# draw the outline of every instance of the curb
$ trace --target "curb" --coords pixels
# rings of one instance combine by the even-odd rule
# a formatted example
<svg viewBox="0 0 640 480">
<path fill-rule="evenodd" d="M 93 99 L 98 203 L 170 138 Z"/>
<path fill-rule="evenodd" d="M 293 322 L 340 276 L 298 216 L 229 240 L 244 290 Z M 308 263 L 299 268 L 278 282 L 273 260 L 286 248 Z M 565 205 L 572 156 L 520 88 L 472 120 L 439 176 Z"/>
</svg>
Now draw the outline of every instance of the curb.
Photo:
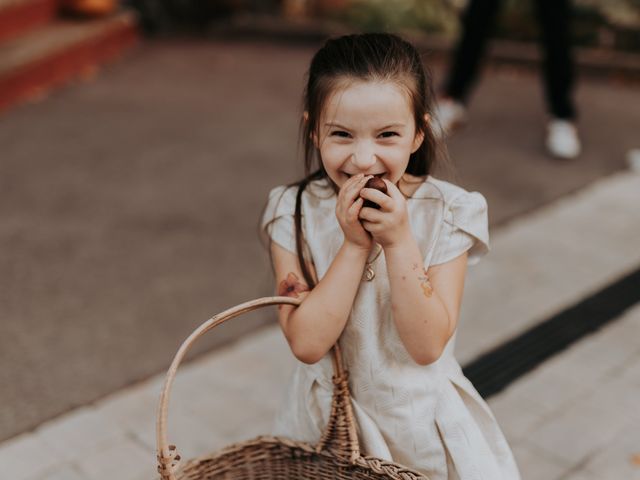
<svg viewBox="0 0 640 480">
<path fill-rule="evenodd" d="M 102 65 L 112 62 L 139 40 L 137 18 L 131 10 L 124 10 L 106 18 L 87 22 L 79 22 L 68 19 L 56 19 L 42 27 L 1 45 L 6 56 L 0 64 L 0 112 L 4 113 L 18 104 L 43 98 L 49 92 L 82 77 L 90 78 L 94 71 Z"/>
</svg>

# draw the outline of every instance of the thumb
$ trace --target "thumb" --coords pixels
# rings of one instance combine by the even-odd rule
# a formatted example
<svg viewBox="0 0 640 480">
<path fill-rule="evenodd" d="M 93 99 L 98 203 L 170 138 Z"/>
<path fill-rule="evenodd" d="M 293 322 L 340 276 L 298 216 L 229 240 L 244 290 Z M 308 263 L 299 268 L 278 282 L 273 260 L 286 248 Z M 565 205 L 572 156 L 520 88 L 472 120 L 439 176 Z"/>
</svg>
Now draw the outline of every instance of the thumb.
<svg viewBox="0 0 640 480">
<path fill-rule="evenodd" d="M 397 200 L 400 197 L 404 198 L 404 196 L 403 195 L 395 184 L 388 180 L 383 178 L 383 180 L 385 183 L 387 187 L 387 195 L 389 195 L 393 200 Z"/>
</svg>

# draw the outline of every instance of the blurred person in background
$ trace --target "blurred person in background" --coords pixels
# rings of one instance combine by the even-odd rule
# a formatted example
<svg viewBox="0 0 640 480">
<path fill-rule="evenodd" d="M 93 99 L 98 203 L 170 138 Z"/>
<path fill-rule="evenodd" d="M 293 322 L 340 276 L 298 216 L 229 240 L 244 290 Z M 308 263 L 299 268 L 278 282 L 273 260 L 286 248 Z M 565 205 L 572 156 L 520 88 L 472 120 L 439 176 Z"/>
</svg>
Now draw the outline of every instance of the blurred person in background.
<svg viewBox="0 0 640 480">
<path fill-rule="evenodd" d="M 571 52 L 570 37 L 570 21 L 571 9 L 570 0 L 534 0 L 540 30 L 544 56 L 543 72 L 547 107 L 550 117 L 547 127 L 545 144 L 549 152 L 556 158 L 569 159 L 579 156 L 581 145 L 576 125 L 576 110 L 571 96 L 574 82 L 574 66 Z M 462 33 L 454 52 L 453 61 L 437 103 L 436 114 L 440 124 L 439 135 L 446 136 L 467 121 L 467 104 L 470 90 L 477 76 L 480 63 L 500 5 L 502 0 L 469 0 L 462 17 Z"/>
</svg>

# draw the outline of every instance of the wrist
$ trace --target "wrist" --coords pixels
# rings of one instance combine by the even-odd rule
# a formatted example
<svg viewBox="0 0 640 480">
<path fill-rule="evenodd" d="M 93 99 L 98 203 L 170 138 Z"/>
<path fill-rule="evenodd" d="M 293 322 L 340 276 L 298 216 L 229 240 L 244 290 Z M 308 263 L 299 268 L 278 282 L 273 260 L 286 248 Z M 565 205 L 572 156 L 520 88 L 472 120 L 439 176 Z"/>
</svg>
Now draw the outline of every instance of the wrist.
<svg viewBox="0 0 640 480">
<path fill-rule="evenodd" d="M 341 247 L 341 251 L 346 255 L 352 257 L 356 260 L 362 260 L 363 264 L 367 262 L 366 261 L 370 252 L 370 248 L 361 246 L 351 242 L 345 239 Z"/>
<path fill-rule="evenodd" d="M 399 251 L 406 251 L 410 248 L 417 247 L 417 244 L 414 237 L 410 230 L 399 237 L 394 241 L 392 243 L 388 243 L 382 246 L 385 252 L 385 255 L 389 255 Z"/>
</svg>

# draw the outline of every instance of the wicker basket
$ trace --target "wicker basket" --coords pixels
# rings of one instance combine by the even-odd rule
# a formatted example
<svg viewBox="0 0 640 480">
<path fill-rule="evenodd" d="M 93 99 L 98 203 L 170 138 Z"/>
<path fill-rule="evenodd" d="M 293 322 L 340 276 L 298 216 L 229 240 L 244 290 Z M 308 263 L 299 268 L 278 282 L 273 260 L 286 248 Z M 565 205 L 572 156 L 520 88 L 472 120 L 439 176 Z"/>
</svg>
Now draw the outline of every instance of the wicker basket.
<svg viewBox="0 0 640 480">
<path fill-rule="evenodd" d="M 423 474 L 400 465 L 376 458 L 361 455 L 359 448 L 348 385 L 348 372 L 343 369 L 340 351 L 337 344 L 333 347 L 334 387 L 330 416 L 326 429 L 317 445 L 269 436 L 263 436 L 227 447 L 213 454 L 193 459 L 180 466 L 180 459 L 175 446 L 168 444 L 166 431 L 169 396 L 177 369 L 189 349 L 198 338 L 222 323 L 241 314 L 266 306 L 283 304 L 298 305 L 300 300 L 287 297 L 266 297 L 244 303 L 223 312 L 205 322 L 186 339 L 178 351 L 168 371 L 160 399 L 157 422 L 158 471 L 162 480 L 273 480 L 376 479 L 429 480 Z"/>
</svg>

